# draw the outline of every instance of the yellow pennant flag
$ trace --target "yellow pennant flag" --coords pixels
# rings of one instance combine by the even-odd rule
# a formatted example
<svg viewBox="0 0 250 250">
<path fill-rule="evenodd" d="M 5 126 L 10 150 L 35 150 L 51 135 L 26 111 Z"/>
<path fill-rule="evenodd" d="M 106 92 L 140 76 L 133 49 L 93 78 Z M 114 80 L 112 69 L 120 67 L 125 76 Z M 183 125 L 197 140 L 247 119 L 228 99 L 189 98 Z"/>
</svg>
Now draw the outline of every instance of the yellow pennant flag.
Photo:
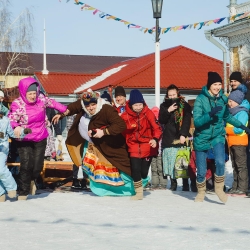
<svg viewBox="0 0 250 250">
<path fill-rule="evenodd" d="M 194 30 L 196 27 L 199 23 L 195 23 L 194 26 Z"/>
</svg>

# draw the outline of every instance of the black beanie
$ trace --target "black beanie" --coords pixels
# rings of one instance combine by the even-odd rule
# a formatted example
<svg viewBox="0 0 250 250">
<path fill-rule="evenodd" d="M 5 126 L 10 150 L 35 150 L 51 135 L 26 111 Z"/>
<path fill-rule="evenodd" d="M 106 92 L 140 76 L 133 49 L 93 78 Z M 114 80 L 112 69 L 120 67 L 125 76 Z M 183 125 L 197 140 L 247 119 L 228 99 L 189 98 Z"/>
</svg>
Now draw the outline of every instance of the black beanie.
<svg viewBox="0 0 250 250">
<path fill-rule="evenodd" d="M 115 94 L 114 92 L 115 97 L 119 96 L 123 96 L 126 97 L 126 94 L 124 88 L 121 86 L 117 86 L 115 89 Z"/>
<path fill-rule="evenodd" d="M 27 92 L 33 91 L 37 91 L 37 85 L 38 84 L 34 83 L 32 84 L 28 87 Z"/>
<path fill-rule="evenodd" d="M 109 102 L 112 103 L 111 97 L 110 96 L 108 92 L 106 91 L 105 90 L 101 96 L 102 99 L 104 99 Z"/>
<path fill-rule="evenodd" d="M 209 90 L 211 85 L 214 83 L 219 82 L 223 83 L 222 82 L 222 79 L 218 73 L 216 72 L 208 72 L 207 88 Z"/>
<path fill-rule="evenodd" d="M 236 72 L 232 72 L 232 74 L 230 76 L 230 81 L 233 80 L 235 80 L 241 83 L 243 82 L 242 76 L 241 72 L 235 71 Z"/>
</svg>

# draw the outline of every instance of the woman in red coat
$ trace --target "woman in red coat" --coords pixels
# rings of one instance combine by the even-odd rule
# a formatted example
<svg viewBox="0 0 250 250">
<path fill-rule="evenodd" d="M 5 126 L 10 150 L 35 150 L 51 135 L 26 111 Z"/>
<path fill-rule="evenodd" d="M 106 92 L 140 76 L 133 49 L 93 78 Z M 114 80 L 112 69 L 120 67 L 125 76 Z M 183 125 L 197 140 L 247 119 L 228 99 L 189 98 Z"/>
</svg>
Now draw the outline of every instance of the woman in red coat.
<svg viewBox="0 0 250 250">
<path fill-rule="evenodd" d="M 130 92 L 130 98 L 125 108 L 125 112 L 121 116 L 126 123 L 127 128 L 124 134 L 128 148 L 128 151 L 130 155 L 131 165 L 131 175 L 133 179 L 136 195 L 131 198 L 134 200 L 138 200 L 143 199 L 143 194 L 142 179 L 145 179 L 147 177 L 152 158 L 158 154 L 158 143 L 162 133 L 160 125 L 156 121 L 156 119 L 152 111 L 147 106 L 141 93 L 138 89 L 135 89 Z"/>
</svg>

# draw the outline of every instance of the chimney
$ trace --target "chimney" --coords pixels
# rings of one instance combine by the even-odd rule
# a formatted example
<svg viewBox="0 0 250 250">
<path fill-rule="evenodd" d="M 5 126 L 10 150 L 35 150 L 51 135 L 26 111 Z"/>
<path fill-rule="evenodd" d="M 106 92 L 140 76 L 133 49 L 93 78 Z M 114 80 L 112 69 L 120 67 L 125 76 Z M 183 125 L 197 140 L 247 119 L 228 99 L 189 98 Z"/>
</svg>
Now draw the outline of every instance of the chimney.
<svg viewBox="0 0 250 250">
<path fill-rule="evenodd" d="M 46 59 L 46 38 L 45 23 L 45 18 L 44 21 L 44 47 L 43 62 L 43 67 L 42 74 L 46 74 L 46 75 L 50 72 L 47 70 Z"/>
</svg>

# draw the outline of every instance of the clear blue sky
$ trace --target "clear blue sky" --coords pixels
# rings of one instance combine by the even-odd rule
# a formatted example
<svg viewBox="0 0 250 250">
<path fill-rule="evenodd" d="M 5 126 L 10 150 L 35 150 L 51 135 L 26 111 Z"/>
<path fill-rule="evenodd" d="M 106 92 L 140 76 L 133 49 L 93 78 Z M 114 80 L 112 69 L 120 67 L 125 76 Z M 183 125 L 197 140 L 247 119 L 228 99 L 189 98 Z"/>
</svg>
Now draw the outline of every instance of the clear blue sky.
<svg viewBox="0 0 250 250">
<path fill-rule="evenodd" d="M 66 0 L 25 0 L 11 0 L 12 5 L 11 8 L 14 17 L 27 7 L 34 13 L 34 24 L 35 36 L 33 48 L 33 52 L 39 53 L 43 52 L 43 20 L 46 19 L 46 33 L 47 53 L 60 54 L 95 55 L 120 56 L 140 56 L 154 52 L 155 48 L 154 42 L 155 38 L 154 35 L 146 34 L 136 29 L 129 29 L 122 23 L 112 20 L 101 19 L 98 15 L 92 15 L 93 11 L 80 11 L 80 5 L 75 5 L 73 0 L 66 3 Z M 160 20 L 160 26 L 165 27 L 181 25 L 204 21 L 222 17 L 229 16 L 229 12 L 228 8 L 229 0 L 163 0 L 162 18 Z M 151 0 L 129 0 L 125 1 L 119 0 L 81 0 L 85 3 L 105 12 L 144 27 L 152 28 L 155 24 L 155 20 L 153 17 Z M 219 59 L 222 60 L 222 52 L 205 38 L 204 33 L 204 29 L 212 29 L 227 24 L 226 20 L 219 25 L 213 24 L 208 27 L 204 27 L 200 30 L 189 29 L 173 32 L 169 32 L 161 36 L 161 50 L 180 45 L 182 45 Z M 238 0 L 239 4 L 245 2 L 245 0 Z"/>
</svg>

